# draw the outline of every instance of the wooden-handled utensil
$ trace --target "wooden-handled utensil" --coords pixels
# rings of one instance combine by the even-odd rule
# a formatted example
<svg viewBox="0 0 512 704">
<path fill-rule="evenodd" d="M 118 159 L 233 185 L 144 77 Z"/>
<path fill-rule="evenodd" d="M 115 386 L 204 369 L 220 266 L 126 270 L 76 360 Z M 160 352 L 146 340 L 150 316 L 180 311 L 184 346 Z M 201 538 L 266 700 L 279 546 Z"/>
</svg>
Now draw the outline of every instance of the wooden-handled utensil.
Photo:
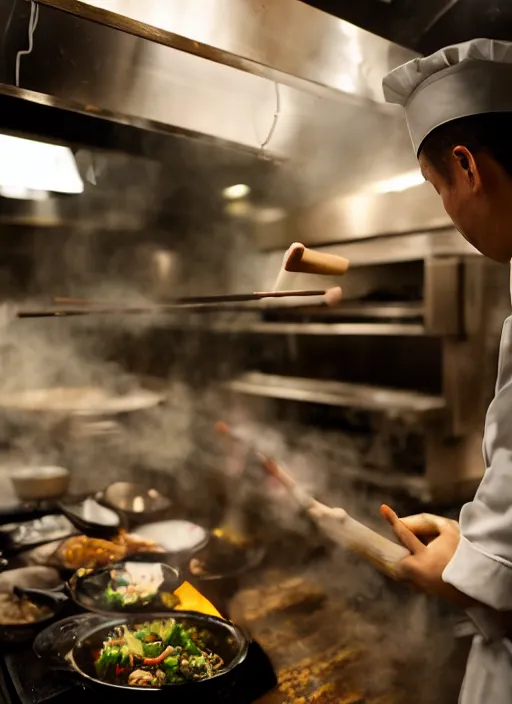
<svg viewBox="0 0 512 704">
<path fill-rule="evenodd" d="M 18 318 L 67 317 L 91 315 L 133 315 L 187 313 L 196 314 L 222 312 L 259 312 L 270 309 L 276 310 L 327 307 L 336 307 L 341 302 L 342 292 L 340 287 L 333 287 L 327 290 L 309 291 L 282 291 L 207 297 L 192 299 L 181 299 L 181 302 L 141 307 L 97 307 L 82 301 L 72 307 L 67 302 L 64 307 L 48 309 L 21 310 L 16 313 Z"/>
<path fill-rule="evenodd" d="M 322 296 L 326 293 L 325 289 L 320 289 L 316 290 L 301 290 L 279 291 L 255 292 L 248 293 L 189 297 L 180 297 L 172 299 L 163 304 L 152 305 L 150 309 L 166 308 L 170 306 L 202 304 L 232 303 L 257 301 L 268 298 L 273 299 L 277 299 L 291 297 L 305 298 Z M 108 308 L 113 306 L 113 302 L 87 299 L 83 298 L 53 297 L 53 305 L 91 306 L 92 307 Z M 114 303 L 114 307 L 121 309 L 123 308 L 122 302 Z"/>
<path fill-rule="evenodd" d="M 277 479 L 292 495 L 325 535 L 333 541 L 343 546 L 365 558 L 390 577 L 395 578 L 398 563 L 411 554 L 406 548 L 384 537 L 353 518 L 343 508 L 331 508 L 316 500 L 296 482 L 294 478 L 273 459 L 260 452 L 256 447 L 234 432 L 224 423 L 218 422 L 216 426 L 217 431 L 229 435 L 233 438 L 248 445 L 252 451 L 260 460 L 267 473 Z"/>
<path fill-rule="evenodd" d="M 291 272 L 323 275 L 332 276 L 339 276 L 343 275 L 348 271 L 349 265 L 349 261 L 343 257 L 310 249 L 299 243 L 293 243 L 284 255 L 283 266 L 284 270 Z"/>
</svg>

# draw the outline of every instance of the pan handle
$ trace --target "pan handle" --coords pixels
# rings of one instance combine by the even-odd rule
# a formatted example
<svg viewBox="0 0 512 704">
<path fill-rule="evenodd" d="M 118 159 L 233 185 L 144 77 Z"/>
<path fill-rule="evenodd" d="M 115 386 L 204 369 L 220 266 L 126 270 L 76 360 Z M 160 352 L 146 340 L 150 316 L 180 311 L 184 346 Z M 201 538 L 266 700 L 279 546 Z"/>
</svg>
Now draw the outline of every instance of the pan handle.
<svg viewBox="0 0 512 704">
<path fill-rule="evenodd" d="M 21 597 L 34 598 L 32 599 L 43 598 L 52 602 L 57 606 L 69 601 L 68 595 L 61 591 L 27 588 L 16 586 L 13 587 L 13 592 L 16 596 Z"/>
<path fill-rule="evenodd" d="M 95 614 L 82 614 L 73 616 L 53 624 L 36 636 L 33 648 L 36 655 L 53 669 L 70 673 L 76 674 L 76 671 L 69 659 L 69 655 L 75 644 L 88 632 L 105 621 L 105 617 Z"/>
</svg>

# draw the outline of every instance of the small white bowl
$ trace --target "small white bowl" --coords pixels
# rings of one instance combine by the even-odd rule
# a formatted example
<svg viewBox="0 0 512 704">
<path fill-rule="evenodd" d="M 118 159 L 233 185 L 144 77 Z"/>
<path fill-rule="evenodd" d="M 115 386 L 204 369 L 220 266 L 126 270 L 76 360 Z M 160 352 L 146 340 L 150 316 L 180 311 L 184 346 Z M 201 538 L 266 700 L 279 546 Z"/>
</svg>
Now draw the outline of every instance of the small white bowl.
<svg viewBox="0 0 512 704">
<path fill-rule="evenodd" d="M 70 471 L 64 468 L 53 466 L 44 466 L 42 467 L 24 467 L 14 470 L 10 474 L 10 479 L 18 498 L 24 501 L 33 501 L 59 498 L 65 495 L 68 491 L 70 483 Z"/>
</svg>

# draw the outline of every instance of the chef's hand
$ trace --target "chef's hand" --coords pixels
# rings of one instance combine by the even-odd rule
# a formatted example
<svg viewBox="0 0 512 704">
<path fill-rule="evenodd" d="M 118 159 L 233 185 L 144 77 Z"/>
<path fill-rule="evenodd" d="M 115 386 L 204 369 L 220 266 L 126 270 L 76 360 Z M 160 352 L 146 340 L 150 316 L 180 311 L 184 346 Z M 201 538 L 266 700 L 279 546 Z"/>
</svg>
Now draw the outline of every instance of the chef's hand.
<svg viewBox="0 0 512 704">
<path fill-rule="evenodd" d="M 396 536 L 411 553 L 411 556 L 405 558 L 400 562 L 397 572 L 398 579 L 406 582 L 430 595 L 441 597 L 464 608 L 474 605 L 474 601 L 450 585 L 444 582 L 442 578 L 443 571 L 454 555 L 460 539 L 460 530 L 457 522 L 438 516 L 430 514 L 421 514 L 400 519 L 390 507 L 383 505 L 381 509 L 381 514 L 390 524 Z"/>
</svg>

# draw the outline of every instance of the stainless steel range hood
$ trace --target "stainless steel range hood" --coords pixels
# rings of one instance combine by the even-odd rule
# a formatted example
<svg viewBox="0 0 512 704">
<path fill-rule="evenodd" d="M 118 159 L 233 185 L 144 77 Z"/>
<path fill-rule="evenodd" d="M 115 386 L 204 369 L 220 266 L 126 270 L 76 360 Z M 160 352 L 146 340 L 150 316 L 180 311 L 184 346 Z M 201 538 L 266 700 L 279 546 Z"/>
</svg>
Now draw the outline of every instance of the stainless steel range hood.
<svg viewBox="0 0 512 704">
<path fill-rule="evenodd" d="M 21 57 L 20 88 L 14 86 L 16 52 L 26 49 L 30 4 L 0 0 L 0 24 L 7 29 L 0 65 L 0 93 L 18 96 L 24 100 L 62 108 L 153 131 L 170 132 L 217 140 L 257 154 L 270 133 L 276 110 L 276 80 L 279 86 L 279 118 L 266 152 L 285 163 L 291 174 L 297 174 L 310 200 L 316 201 L 332 195 L 355 192 L 370 179 L 386 179 L 415 166 L 400 112 L 382 103 L 381 76 L 413 53 L 295 0 L 225 0 L 184 3 L 180 0 L 41 0 L 32 54 Z"/>
<path fill-rule="evenodd" d="M 295 0 L 274 0 L 267 2 L 255 0 L 195 0 L 191 4 L 179 0 L 56 0 L 38 0 L 44 4 L 166 46 L 281 83 L 324 94 L 341 94 L 381 101 L 381 74 L 410 57 L 410 52 Z"/>
</svg>

